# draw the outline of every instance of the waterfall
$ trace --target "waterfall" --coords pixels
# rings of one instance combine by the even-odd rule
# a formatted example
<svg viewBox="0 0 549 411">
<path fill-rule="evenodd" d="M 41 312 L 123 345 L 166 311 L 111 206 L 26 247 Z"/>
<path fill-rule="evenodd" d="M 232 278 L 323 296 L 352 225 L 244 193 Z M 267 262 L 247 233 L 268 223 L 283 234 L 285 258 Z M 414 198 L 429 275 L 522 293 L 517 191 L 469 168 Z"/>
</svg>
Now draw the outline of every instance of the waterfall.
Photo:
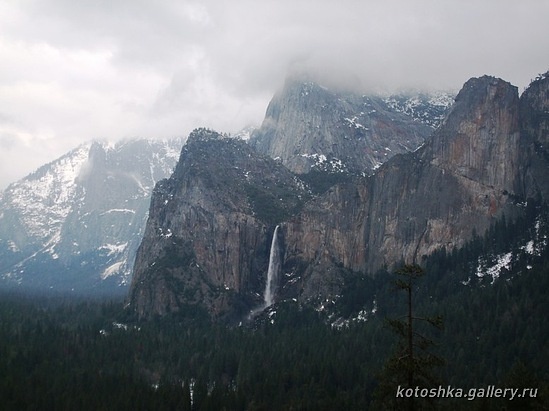
<svg viewBox="0 0 549 411">
<path fill-rule="evenodd" d="M 278 224 L 275 228 L 271 244 L 267 276 L 267 280 L 264 295 L 264 308 L 269 307 L 273 302 L 274 296 L 277 286 L 278 280 L 278 276 L 280 269 L 280 252 L 278 242 L 278 231 L 279 227 Z"/>
</svg>

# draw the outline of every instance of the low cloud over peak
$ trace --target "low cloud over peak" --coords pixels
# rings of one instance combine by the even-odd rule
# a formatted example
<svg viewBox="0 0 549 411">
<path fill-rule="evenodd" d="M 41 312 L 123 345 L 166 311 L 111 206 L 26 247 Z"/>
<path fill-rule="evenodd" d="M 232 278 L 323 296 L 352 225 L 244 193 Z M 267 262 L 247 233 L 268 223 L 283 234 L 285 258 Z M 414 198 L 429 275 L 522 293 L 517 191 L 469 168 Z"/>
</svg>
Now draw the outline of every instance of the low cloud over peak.
<svg viewBox="0 0 549 411">
<path fill-rule="evenodd" d="M 433 0 L 372 2 L 353 0 L 334 1 L 300 0 L 219 2 L 214 0 L 192 1 L 165 0 L 157 2 L 133 1 L 100 2 L 57 0 L 32 0 L 24 2 L 5 2 L 0 5 L 0 125 L 0 189 L 85 140 L 96 138 L 118 139 L 130 136 L 167 137 L 186 134 L 196 127 L 205 126 L 232 133 L 251 123 L 260 124 L 269 100 L 288 74 L 297 71 L 308 71 L 327 85 L 365 90 L 406 88 L 457 89 L 470 77 L 488 74 L 503 78 L 523 89 L 534 76 L 549 69 L 549 62 L 542 51 L 549 49 L 549 29 L 544 18 L 549 14 L 549 4 L 537 1 L 457 1 L 441 2 Z"/>
</svg>

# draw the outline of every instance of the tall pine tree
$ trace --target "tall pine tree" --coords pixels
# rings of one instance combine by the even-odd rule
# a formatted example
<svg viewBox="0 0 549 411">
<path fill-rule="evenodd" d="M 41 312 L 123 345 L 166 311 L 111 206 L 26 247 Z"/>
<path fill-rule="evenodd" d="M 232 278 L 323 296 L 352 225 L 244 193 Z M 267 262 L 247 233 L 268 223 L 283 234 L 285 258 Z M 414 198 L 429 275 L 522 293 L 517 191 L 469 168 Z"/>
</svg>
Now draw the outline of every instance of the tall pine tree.
<svg viewBox="0 0 549 411">
<path fill-rule="evenodd" d="M 399 393 L 409 393 L 417 388 L 422 389 L 428 389 L 440 384 L 433 371 L 435 367 L 442 365 L 444 361 L 429 350 L 434 346 L 434 341 L 420 330 L 422 323 L 441 330 L 443 326 L 442 317 L 423 317 L 415 315 L 413 298 L 416 288 L 416 282 L 426 273 L 419 265 L 414 265 L 405 265 L 396 272 L 397 278 L 394 283 L 397 290 L 402 291 L 406 294 L 406 302 L 407 312 L 400 317 L 386 320 L 389 326 L 399 338 L 396 351 L 387 361 L 381 374 L 374 404 L 377 408 L 401 410 L 403 409 L 414 410 L 434 408 L 433 401 L 406 395 L 398 396 Z"/>
</svg>

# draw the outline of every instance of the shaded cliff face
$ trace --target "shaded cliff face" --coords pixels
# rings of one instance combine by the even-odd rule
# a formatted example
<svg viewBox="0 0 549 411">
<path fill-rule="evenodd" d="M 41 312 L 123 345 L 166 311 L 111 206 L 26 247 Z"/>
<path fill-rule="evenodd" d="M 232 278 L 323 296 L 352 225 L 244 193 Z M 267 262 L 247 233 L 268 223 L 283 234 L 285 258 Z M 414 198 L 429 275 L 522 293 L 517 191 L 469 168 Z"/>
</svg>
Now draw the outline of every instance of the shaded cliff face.
<svg viewBox="0 0 549 411">
<path fill-rule="evenodd" d="M 161 181 L 154 189 L 145 234 L 137 255 L 130 295 L 130 304 L 142 319 L 177 311 L 185 306 L 198 304 L 205 308 L 217 319 L 229 313 L 244 312 L 261 302 L 267 269 L 270 238 L 275 224 L 297 211 L 308 197 L 304 184 L 285 168 L 268 157 L 260 156 L 244 142 L 224 137 L 212 131 L 202 129 L 192 132 L 183 150 L 177 167 L 170 179 Z"/>
<path fill-rule="evenodd" d="M 286 269 L 303 284 L 303 297 L 308 298 L 319 294 L 336 294 L 340 282 L 337 277 L 338 269 L 373 273 L 384 266 L 390 268 L 399 262 L 420 263 L 422 257 L 441 247 L 449 249 L 462 244 L 472 236 L 473 229 L 481 235 L 494 220 L 504 214 L 511 216 L 518 211 L 517 200 L 524 197 L 520 183 L 522 169 L 520 165 L 519 101 L 517 89 L 509 83 L 490 77 L 469 80 L 459 94 L 451 111 L 443 124 L 423 147 L 411 154 L 396 156 L 385 164 L 370 178 L 357 185 L 336 186 L 323 196 L 307 205 L 303 212 L 282 226 L 285 243 Z"/>
<path fill-rule="evenodd" d="M 531 83 L 521 96 L 521 127 L 524 132 L 537 143 L 545 146 L 549 141 L 549 71 Z"/>
<path fill-rule="evenodd" d="M 521 137 L 522 141 L 521 150 L 523 162 L 527 168 L 523 183 L 530 196 L 535 196 L 537 192 L 541 192 L 544 198 L 549 198 L 549 185 L 547 177 L 547 171 L 549 168 L 549 71 L 531 83 L 529 87 L 525 90 L 521 97 L 520 111 L 521 115 Z"/>
<path fill-rule="evenodd" d="M 414 150 L 431 134 L 438 118 L 445 109 L 449 99 L 430 102 L 425 95 L 423 107 L 416 102 L 416 111 L 410 111 L 413 106 L 405 99 L 385 98 L 333 91 L 312 82 L 297 78 L 289 78 L 281 92 L 277 93 L 269 104 L 263 124 L 252 136 L 250 143 L 260 152 L 277 159 L 294 172 L 302 174 L 317 168 L 339 171 L 348 171 L 356 174 L 369 173 L 394 155 Z M 429 108 L 433 114 L 427 115 Z"/>
</svg>

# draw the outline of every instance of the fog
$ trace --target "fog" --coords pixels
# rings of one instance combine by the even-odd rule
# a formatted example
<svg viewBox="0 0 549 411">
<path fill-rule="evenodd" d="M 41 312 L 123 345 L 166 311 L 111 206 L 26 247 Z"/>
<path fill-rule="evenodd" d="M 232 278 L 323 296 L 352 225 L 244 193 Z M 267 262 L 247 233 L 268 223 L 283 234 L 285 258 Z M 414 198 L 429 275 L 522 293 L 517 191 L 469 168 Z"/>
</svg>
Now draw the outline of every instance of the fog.
<svg viewBox="0 0 549 411">
<path fill-rule="evenodd" d="M 523 90 L 535 76 L 548 70 L 549 30 L 549 2 L 532 0 L 520 1 L 427 1 L 289 0 L 254 2 L 248 0 L 229 2 L 213 1 L 115 1 L 26 0 L 1 2 L 0 10 L 0 189 L 83 142 L 93 139 L 117 139 L 131 137 L 165 138 L 186 135 L 194 128 L 203 126 L 226 132 L 235 132 L 248 125 L 261 123 L 268 102 L 290 73 L 309 72 L 328 86 L 351 88 L 366 92 L 406 88 L 456 90 L 469 78 L 489 74 L 505 79 Z"/>
</svg>

